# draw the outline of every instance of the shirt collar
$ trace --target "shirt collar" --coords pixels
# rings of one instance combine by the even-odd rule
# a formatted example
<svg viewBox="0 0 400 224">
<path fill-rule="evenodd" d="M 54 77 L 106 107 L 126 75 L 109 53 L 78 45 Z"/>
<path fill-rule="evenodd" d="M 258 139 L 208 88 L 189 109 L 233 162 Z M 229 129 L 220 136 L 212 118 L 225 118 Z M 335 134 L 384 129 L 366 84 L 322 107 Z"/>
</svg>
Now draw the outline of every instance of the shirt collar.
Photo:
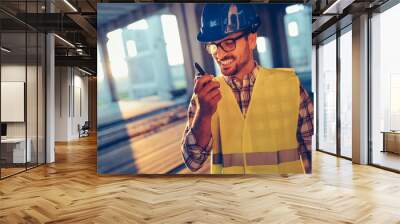
<svg viewBox="0 0 400 224">
<path fill-rule="evenodd" d="M 230 87 L 234 89 L 238 89 L 242 88 L 244 82 L 249 82 L 250 86 L 253 86 L 255 82 L 257 74 L 260 68 L 260 67 L 257 62 L 254 63 L 256 64 L 253 70 L 248 74 L 246 74 L 241 83 L 236 77 L 228 76 L 223 76 L 223 77 L 225 81 Z"/>
</svg>

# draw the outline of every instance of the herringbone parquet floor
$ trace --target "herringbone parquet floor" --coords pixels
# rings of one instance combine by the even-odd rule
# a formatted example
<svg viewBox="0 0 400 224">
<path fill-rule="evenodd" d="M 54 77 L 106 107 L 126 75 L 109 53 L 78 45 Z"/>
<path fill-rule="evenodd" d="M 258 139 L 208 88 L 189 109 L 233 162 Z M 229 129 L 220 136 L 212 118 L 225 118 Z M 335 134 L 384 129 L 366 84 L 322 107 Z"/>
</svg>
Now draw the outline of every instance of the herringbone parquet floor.
<svg viewBox="0 0 400 224">
<path fill-rule="evenodd" d="M 40 167 L 7 179 L 0 181 L 0 223 L 179 223 L 374 223 L 400 223 L 400 175 L 368 166 L 351 165 L 351 162 L 318 152 L 314 153 L 314 173 L 309 176 L 291 176 L 287 177 L 273 176 L 174 176 L 97 176 L 96 171 L 96 146 L 95 137 L 89 137 L 80 141 L 57 145 L 56 163 Z"/>
</svg>

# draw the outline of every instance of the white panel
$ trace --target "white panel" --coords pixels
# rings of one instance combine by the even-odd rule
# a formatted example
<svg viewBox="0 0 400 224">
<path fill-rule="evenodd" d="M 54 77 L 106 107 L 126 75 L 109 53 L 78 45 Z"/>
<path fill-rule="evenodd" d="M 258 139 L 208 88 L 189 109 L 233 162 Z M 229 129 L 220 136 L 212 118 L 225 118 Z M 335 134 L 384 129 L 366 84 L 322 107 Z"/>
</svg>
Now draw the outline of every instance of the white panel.
<svg viewBox="0 0 400 224">
<path fill-rule="evenodd" d="M 72 133 L 73 138 L 77 138 L 79 134 L 78 131 L 78 124 L 81 125 L 81 88 L 77 87 L 75 87 L 75 91 L 74 108 L 74 116 L 72 124 Z"/>
<path fill-rule="evenodd" d="M 24 82 L 1 82 L 1 122 L 24 122 Z"/>
</svg>

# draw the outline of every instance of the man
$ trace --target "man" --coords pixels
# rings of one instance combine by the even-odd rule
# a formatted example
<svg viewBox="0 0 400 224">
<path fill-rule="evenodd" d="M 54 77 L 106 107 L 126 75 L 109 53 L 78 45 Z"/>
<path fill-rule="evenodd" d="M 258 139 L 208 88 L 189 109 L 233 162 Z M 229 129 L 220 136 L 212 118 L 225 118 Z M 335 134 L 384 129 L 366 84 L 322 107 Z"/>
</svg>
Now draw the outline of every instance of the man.
<svg viewBox="0 0 400 224">
<path fill-rule="evenodd" d="M 260 25 L 260 20 L 253 7 L 248 4 L 209 4 L 204 7 L 201 20 L 201 29 L 197 37 L 198 41 L 206 44 L 206 48 L 219 65 L 222 75 L 216 78 L 208 74 L 201 76 L 195 80 L 194 93 L 188 111 L 188 123 L 184 133 L 182 148 L 183 157 L 186 165 L 192 172 L 200 169 L 211 153 L 211 173 L 216 174 L 271 173 L 278 173 L 282 174 L 311 172 L 311 140 L 313 132 L 313 107 L 312 102 L 307 93 L 301 86 L 298 78 L 292 69 L 267 69 L 260 66 L 254 60 L 253 51 L 256 47 L 257 30 Z"/>
</svg>

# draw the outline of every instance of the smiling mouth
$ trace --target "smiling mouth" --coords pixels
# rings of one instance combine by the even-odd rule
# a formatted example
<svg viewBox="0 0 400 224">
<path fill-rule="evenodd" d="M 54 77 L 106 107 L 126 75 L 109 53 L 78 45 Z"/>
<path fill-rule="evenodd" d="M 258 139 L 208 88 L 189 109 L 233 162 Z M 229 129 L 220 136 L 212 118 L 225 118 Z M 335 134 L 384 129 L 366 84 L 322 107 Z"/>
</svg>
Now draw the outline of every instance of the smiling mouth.
<svg viewBox="0 0 400 224">
<path fill-rule="evenodd" d="M 221 59 L 220 64 L 226 66 L 224 65 L 229 65 L 233 63 L 234 59 L 224 59 L 226 60 L 222 60 Z"/>
</svg>

